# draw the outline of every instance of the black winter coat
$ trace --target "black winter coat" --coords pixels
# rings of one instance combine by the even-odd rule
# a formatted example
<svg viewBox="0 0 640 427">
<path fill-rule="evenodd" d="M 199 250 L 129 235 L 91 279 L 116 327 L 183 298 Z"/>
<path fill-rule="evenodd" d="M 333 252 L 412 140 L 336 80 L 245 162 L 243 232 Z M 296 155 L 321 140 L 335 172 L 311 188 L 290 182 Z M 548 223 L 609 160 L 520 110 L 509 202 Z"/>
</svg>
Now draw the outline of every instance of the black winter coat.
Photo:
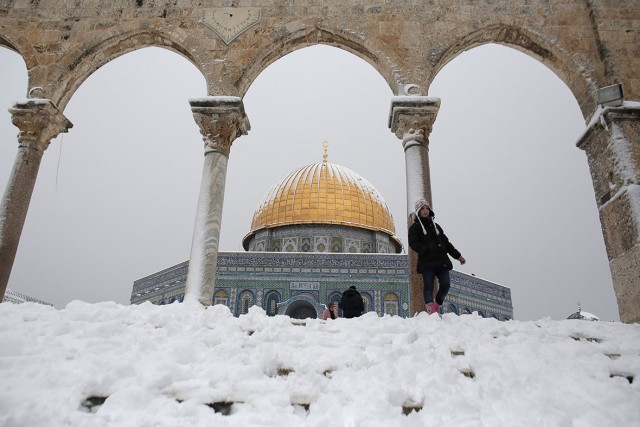
<svg viewBox="0 0 640 427">
<path fill-rule="evenodd" d="M 348 289 L 342 293 L 342 297 L 338 305 L 343 311 L 344 317 L 347 318 L 359 317 L 364 311 L 364 303 L 361 294 L 357 290 L 353 289 Z"/>
<path fill-rule="evenodd" d="M 421 218 L 422 222 L 426 231 L 425 235 L 416 215 L 414 217 L 414 222 L 410 227 L 408 233 L 408 240 L 410 248 L 418 253 L 417 273 L 422 273 L 428 270 L 445 267 L 450 270 L 454 267 L 448 254 L 457 260 L 462 254 L 451 244 L 440 226 L 433 221 L 433 213 L 428 219 Z M 439 233 L 436 233 L 436 226 Z"/>
</svg>

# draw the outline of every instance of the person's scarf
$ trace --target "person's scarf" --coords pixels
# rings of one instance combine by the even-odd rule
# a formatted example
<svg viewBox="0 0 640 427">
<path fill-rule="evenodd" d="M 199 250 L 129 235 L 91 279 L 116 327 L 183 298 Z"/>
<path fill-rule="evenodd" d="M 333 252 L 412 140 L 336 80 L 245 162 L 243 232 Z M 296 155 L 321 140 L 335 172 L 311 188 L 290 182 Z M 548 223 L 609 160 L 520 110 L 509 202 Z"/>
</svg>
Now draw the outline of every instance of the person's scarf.
<svg viewBox="0 0 640 427">
<path fill-rule="evenodd" d="M 426 235 L 427 233 L 426 229 L 417 211 L 415 214 L 420 224 L 423 231 L 423 234 Z M 429 222 L 430 221 L 434 228 L 437 236 L 438 234 L 439 236 L 439 232 L 437 227 L 435 223 L 432 215 L 431 214 L 428 218 Z"/>
</svg>

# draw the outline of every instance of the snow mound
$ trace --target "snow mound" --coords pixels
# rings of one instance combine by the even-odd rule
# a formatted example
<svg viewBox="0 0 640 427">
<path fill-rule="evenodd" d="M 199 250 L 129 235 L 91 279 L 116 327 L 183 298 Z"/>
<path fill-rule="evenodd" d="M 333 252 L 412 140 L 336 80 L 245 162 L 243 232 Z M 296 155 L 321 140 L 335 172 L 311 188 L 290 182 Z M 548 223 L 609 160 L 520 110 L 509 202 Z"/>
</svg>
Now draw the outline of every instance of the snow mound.
<svg viewBox="0 0 640 427">
<path fill-rule="evenodd" d="M 354 319 L 296 321 L 284 316 L 268 317 L 261 308 L 253 307 L 248 314 L 235 319 L 224 305 L 204 308 L 197 303 L 127 306 L 110 303 L 90 304 L 74 301 L 61 310 L 34 303 L 0 304 L 0 426 L 259 426 L 527 426 L 539 424 L 550 426 L 632 426 L 640 419 L 640 325 L 575 320 L 499 321 L 472 315 L 418 316 L 408 319 L 370 314 Z"/>
</svg>

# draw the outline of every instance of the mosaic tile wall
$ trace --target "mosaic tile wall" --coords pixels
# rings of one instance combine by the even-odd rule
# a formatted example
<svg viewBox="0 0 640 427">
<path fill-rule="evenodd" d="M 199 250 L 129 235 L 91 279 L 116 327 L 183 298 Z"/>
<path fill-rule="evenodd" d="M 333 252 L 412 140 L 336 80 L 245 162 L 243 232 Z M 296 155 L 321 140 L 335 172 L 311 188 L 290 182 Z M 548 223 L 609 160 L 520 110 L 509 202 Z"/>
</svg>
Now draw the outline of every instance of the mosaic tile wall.
<svg viewBox="0 0 640 427">
<path fill-rule="evenodd" d="M 268 314 L 278 314 L 298 298 L 311 298 L 320 307 L 330 301 L 338 299 L 343 291 L 353 284 L 362 293 L 368 311 L 374 311 L 379 315 L 385 315 L 385 307 L 395 307 L 397 315 L 409 317 L 408 258 L 404 254 L 362 254 L 243 252 L 220 252 L 218 258 L 218 266 L 213 304 L 217 298 L 226 304 L 237 317 L 253 305 L 263 307 Z M 442 310 L 459 314 L 477 312 L 484 317 L 494 317 L 500 320 L 513 319 L 513 312 L 510 289 L 476 277 L 453 271 L 451 272 L 452 286 Z M 165 304 L 183 300 L 188 262 L 184 262 L 134 282 L 131 299 L 132 304 L 150 301 L 155 304 Z"/>
<path fill-rule="evenodd" d="M 314 224 L 308 226 L 304 225 L 284 226 L 259 230 L 249 242 L 248 249 L 252 252 L 263 252 L 267 251 L 278 252 L 351 253 L 397 253 L 403 249 L 387 233 L 336 225 L 324 226 Z"/>
</svg>

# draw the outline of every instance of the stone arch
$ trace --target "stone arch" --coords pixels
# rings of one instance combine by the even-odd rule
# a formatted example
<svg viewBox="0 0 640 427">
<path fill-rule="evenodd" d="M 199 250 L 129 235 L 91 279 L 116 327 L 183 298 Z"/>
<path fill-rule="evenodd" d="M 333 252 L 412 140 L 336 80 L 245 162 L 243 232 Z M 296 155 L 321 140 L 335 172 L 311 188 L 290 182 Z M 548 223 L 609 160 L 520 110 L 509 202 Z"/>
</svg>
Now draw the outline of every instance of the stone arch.
<svg viewBox="0 0 640 427">
<path fill-rule="evenodd" d="M 269 50 L 263 52 L 247 62 L 244 68 L 240 71 L 237 80 L 233 82 L 233 86 L 237 87 L 239 93 L 243 96 L 260 73 L 270 65 L 286 55 L 300 49 L 319 44 L 327 45 L 344 50 L 360 58 L 369 64 L 384 78 L 391 90 L 395 93 L 400 85 L 400 80 L 393 59 L 380 52 L 375 51 L 358 40 L 355 34 L 346 33 L 338 34 L 338 30 L 323 29 L 301 25 L 298 31 L 290 33 L 288 37 L 280 39 L 271 45 Z M 211 93 L 212 88 L 208 88 Z"/>
<path fill-rule="evenodd" d="M 321 314 L 324 309 L 324 306 L 308 295 L 299 295 L 290 299 L 283 306 L 283 314 L 295 319 L 312 318 L 317 318 L 321 317 Z"/>
<path fill-rule="evenodd" d="M 246 289 L 238 294 L 236 306 L 237 316 L 248 313 L 249 308 L 256 304 L 256 298 L 254 294 L 251 290 Z"/>
<path fill-rule="evenodd" d="M 382 314 L 387 314 L 398 315 L 400 311 L 400 297 L 398 293 L 390 291 L 390 292 L 385 293 L 383 297 L 383 301 Z"/>
<path fill-rule="evenodd" d="M 363 314 L 368 312 L 371 311 L 376 311 L 375 303 L 375 299 L 371 293 L 365 291 L 361 291 L 361 295 L 363 300 L 365 309 Z"/>
<path fill-rule="evenodd" d="M 327 306 L 331 303 L 335 302 L 337 304 L 336 305 L 340 302 L 342 295 L 343 294 L 339 291 L 331 291 L 327 299 Z M 343 313 L 342 309 L 338 307 L 338 315 L 343 318 Z"/>
<path fill-rule="evenodd" d="M 448 303 L 444 305 L 443 309 L 444 313 L 453 313 L 457 315 L 459 315 L 459 310 L 456 304 L 452 303 Z"/>
<path fill-rule="evenodd" d="M 282 297 L 280 291 L 276 290 L 271 290 L 265 293 L 264 302 L 263 306 L 268 316 L 276 316 L 278 309 L 278 304 L 280 304 Z"/>
<path fill-rule="evenodd" d="M 288 310 L 286 314 L 294 319 L 317 318 L 317 314 L 312 304 L 308 302 L 303 300 L 299 300 L 290 305 Z"/>
<path fill-rule="evenodd" d="M 12 41 L 4 37 L 0 36 L 0 47 L 4 47 L 10 50 L 15 52 L 20 55 L 25 63 L 26 67 L 28 71 L 34 68 L 37 64 L 36 60 L 37 56 L 35 52 L 32 44 L 26 41 L 21 37 L 17 40 Z"/>
<path fill-rule="evenodd" d="M 333 303 L 334 302 L 339 303 L 341 299 L 342 293 L 339 291 L 332 291 L 327 299 L 328 304 L 329 303 Z"/>
<path fill-rule="evenodd" d="M 460 39 L 454 44 L 436 56 L 431 81 L 440 70 L 453 59 L 464 52 L 478 46 L 494 43 L 515 49 L 541 62 L 562 80 L 569 88 L 578 102 L 584 118 L 592 111 L 595 105 L 593 95 L 596 88 L 591 80 L 583 77 L 575 71 L 581 69 L 580 64 L 576 63 L 568 53 L 560 49 L 550 40 L 537 33 L 533 33 L 522 28 L 501 24 L 488 26 L 470 33 Z"/>
<path fill-rule="evenodd" d="M 229 304 L 229 292 L 225 289 L 219 289 L 214 293 L 213 298 L 213 303 L 214 305 L 221 304 L 228 306 Z"/>
<path fill-rule="evenodd" d="M 9 41 L 3 37 L 0 36 L 0 46 L 2 46 L 10 49 L 18 53 L 19 53 L 19 50 Z"/>
<path fill-rule="evenodd" d="M 29 86 L 38 85 L 45 87 L 46 97 L 53 100 L 62 111 L 75 92 L 87 78 L 104 65 L 117 58 L 131 52 L 148 47 L 157 47 L 166 49 L 181 55 L 190 62 L 203 74 L 201 63 L 185 46 L 182 40 L 176 38 L 171 34 L 148 31 L 139 32 L 121 33 L 89 47 L 84 48 L 79 51 L 75 50 L 61 59 L 57 68 L 57 76 L 47 76 L 46 81 L 50 86 L 46 87 L 38 81 L 30 81 Z M 54 85 L 50 85 L 57 80 L 61 83 Z"/>
</svg>

